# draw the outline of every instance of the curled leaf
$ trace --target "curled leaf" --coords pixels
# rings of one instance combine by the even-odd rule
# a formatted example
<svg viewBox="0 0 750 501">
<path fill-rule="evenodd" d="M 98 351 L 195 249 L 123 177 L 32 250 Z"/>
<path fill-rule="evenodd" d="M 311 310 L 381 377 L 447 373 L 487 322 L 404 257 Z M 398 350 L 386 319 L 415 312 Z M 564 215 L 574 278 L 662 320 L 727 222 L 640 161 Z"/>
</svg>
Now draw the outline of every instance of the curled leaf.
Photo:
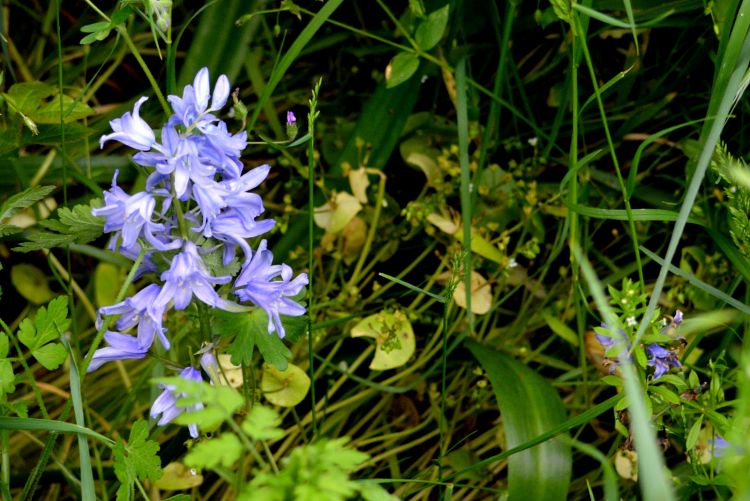
<svg viewBox="0 0 750 501">
<path fill-rule="evenodd" d="M 492 303 L 492 294 L 491 287 L 487 280 L 479 272 L 471 271 L 471 309 L 474 314 L 484 314 L 490 311 Z M 454 291 L 453 298 L 456 304 L 460 307 L 466 309 L 466 300 L 465 281 L 461 280 Z"/>
<path fill-rule="evenodd" d="M 182 463 L 178 462 L 172 462 L 163 468 L 163 476 L 154 483 L 155 487 L 164 490 L 182 490 L 200 486 L 203 482 L 203 476 L 194 469 L 188 467 Z"/>
</svg>

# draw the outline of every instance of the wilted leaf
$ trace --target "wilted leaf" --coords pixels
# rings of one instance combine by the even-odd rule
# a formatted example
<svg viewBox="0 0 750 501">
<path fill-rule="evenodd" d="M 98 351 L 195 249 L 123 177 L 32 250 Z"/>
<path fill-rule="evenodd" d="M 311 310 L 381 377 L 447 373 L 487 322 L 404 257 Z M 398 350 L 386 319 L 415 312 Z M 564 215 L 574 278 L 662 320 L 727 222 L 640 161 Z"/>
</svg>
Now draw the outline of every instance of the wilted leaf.
<svg viewBox="0 0 750 501">
<path fill-rule="evenodd" d="M 266 399 L 273 404 L 284 407 L 293 407 L 301 402 L 305 397 L 310 387 L 311 381 L 307 374 L 301 368 L 289 363 L 285 371 L 278 370 L 275 366 L 268 364 L 264 364 L 261 383 L 261 389 Z"/>
<path fill-rule="evenodd" d="M 351 221 L 362 208 L 362 206 L 357 198 L 346 192 L 339 192 L 333 202 L 329 201 L 319 207 L 315 208 L 314 215 L 314 221 L 320 227 L 331 233 L 335 234 L 341 232 L 346 225 Z"/>
<path fill-rule="evenodd" d="M 346 226 L 343 231 L 344 240 L 342 253 L 344 262 L 350 264 L 356 260 L 366 240 L 367 229 L 367 225 L 362 218 L 355 216 Z"/>
<path fill-rule="evenodd" d="M 178 462 L 172 462 L 163 468 L 163 474 L 161 478 L 154 483 L 155 487 L 164 490 L 180 490 L 187 489 L 201 485 L 203 482 L 203 476 L 196 472 L 196 470 L 188 467 L 182 463 Z"/>
<path fill-rule="evenodd" d="M 481 274 L 472 270 L 471 275 L 471 309 L 474 314 L 485 314 L 490 310 L 492 303 L 492 295 L 491 286 Z M 453 296 L 455 303 L 460 307 L 466 309 L 466 300 L 465 281 L 461 278 L 456 287 Z"/>
<path fill-rule="evenodd" d="M 357 200 L 362 204 L 367 204 L 368 201 L 366 191 L 369 184 L 368 174 L 363 166 L 362 168 L 350 170 L 348 176 L 352 192 Z"/>
<path fill-rule="evenodd" d="M 415 351 L 415 338 L 411 324 L 402 312 L 397 310 L 392 313 L 384 311 L 367 317 L 362 320 L 351 329 L 351 337 L 370 337 L 375 339 L 377 344 L 374 358 L 369 367 L 374 370 L 386 370 L 400 367 L 406 364 Z"/>
</svg>

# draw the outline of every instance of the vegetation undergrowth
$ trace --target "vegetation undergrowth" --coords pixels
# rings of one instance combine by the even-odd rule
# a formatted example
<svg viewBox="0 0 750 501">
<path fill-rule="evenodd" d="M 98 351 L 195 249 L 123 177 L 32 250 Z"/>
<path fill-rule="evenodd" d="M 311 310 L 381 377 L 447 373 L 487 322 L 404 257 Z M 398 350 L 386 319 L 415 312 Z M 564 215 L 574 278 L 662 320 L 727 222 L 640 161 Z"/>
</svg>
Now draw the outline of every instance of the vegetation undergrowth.
<svg viewBox="0 0 750 501">
<path fill-rule="evenodd" d="M 25 2 L 10 0 L 0 8 L 0 186 L 0 493 L 3 499 L 540 499 L 744 499 L 750 496 L 750 342 L 744 339 L 750 311 L 750 179 L 744 135 L 750 55 L 750 2 L 559 0 L 536 4 L 471 0 L 276 2 L 146 0 Z"/>
</svg>

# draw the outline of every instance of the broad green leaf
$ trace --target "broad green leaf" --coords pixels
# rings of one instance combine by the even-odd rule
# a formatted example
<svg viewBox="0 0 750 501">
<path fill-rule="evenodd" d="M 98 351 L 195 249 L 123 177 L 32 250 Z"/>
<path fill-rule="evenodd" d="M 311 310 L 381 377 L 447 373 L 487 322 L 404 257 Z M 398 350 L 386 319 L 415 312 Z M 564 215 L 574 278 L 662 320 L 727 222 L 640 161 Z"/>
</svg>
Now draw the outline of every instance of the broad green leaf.
<svg viewBox="0 0 750 501">
<path fill-rule="evenodd" d="M 93 113 L 93 109 L 83 102 L 72 98 L 68 96 L 63 95 L 61 100 L 57 95 L 50 100 L 28 115 L 33 120 L 38 124 L 59 124 L 62 113 L 63 122 L 67 123 L 87 117 Z"/>
<path fill-rule="evenodd" d="M 393 88 L 405 82 L 416 72 L 419 67 L 419 58 L 415 54 L 407 52 L 402 52 L 393 57 L 386 70 L 386 84 L 388 88 Z"/>
<path fill-rule="evenodd" d="M 507 448 L 513 448 L 559 426 L 566 418 L 565 409 L 557 393 L 543 377 L 511 357 L 484 346 L 472 340 L 466 340 L 466 345 L 487 373 L 502 414 Z M 566 500 L 572 467 L 572 457 L 569 444 L 563 440 L 553 439 L 508 458 L 508 486 L 510 499 Z"/>
<path fill-rule="evenodd" d="M 47 276 L 39 269 L 32 264 L 25 264 L 14 265 L 11 269 L 11 282 L 19 293 L 28 301 L 36 305 L 44 304 L 56 296 L 49 287 Z"/>
<path fill-rule="evenodd" d="M 203 441 L 195 445 L 185 457 L 184 460 L 188 466 L 206 468 L 214 468 L 220 465 L 226 468 L 231 467 L 239 459 L 242 452 L 242 446 L 237 436 L 229 432 L 224 432 L 219 437 Z"/>
<path fill-rule="evenodd" d="M 430 13 L 418 24 L 415 34 L 415 41 L 423 51 L 429 51 L 437 45 L 445 32 L 448 23 L 449 15 L 449 10 L 450 4 L 446 5 Z"/>
<path fill-rule="evenodd" d="M 261 390 L 265 398 L 272 404 L 283 407 L 293 407 L 303 401 L 311 385 L 310 377 L 300 368 L 292 364 L 288 364 L 285 370 L 282 371 L 269 364 L 264 364 L 263 367 L 261 383 Z"/>
<path fill-rule="evenodd" d="M 30 350 L 32 354 L 43 366 L 49 370 L 57 369 L 67 358 L 67 353 L 63 345 L 59 343 L 49 343 L 55 340 L 68 329 L 70 321 L 67 317 L 67 297 L 61 296 L 50 302 L 47 308 L 43 307 L 39 309 L 33 322 L 28 317 L 22 321 L 19 328 L 18 339 Z"/>
<path fill-rule="evenodd" d="M 45 83 L 36 81 L 37 82 L 27 82 L 17 83 L 11 86 L 7 93 L 2 94 L 13 111 L 27 115 L 36 110 L 40 102 L 44 99 L 55 94 L 56 88 Z"/>
<path fill-rule="evenodd" d="M 7 93 L 3 94 L 12 110 L 20 114 L 24 118 L 40 124 L 59 124 L 62 110 L 63 123 L 71 122 L 90 115 L 94 112 L 89 106 L 68 96 L 63 95 L 61 104 L 57 88 L 42 82 L 26 82 L 14 84 Z"/>
<path fill-rule="evenodd" d="M 280 428 L 281 424 L 281 419 L 276 411 L 268 407 L 259 404 L 255 404 L 242 424 L 242 428 L 253 440 L 273 440 L 278 439 L 284 436 L 284 431 Z"/>
<path fill-rule="evenodd" d="M 414 353 L 416 345 L 413 329 L 410 322 L 401 311 L 397 310 L 393 312 L 384 311 L 364 318 L 351 329 L 351 337 L 370 337 L 376 340 L 376 348 L 375 355 L 370 365 L 370 369 L 377 370 L 386 370 L 400 367 L 406 364 Z"/>
<path fill-rule="evenodd" d="M 275 334 L 268 334 L 268 318 L 264 310 L 257 308 L 249 313 L 233 313 L 217 310 L 212 313 L 215 319 L 214 327 L 218 333 L 226 337 L 235 337 L 228 351 L 232 356 L 231 360 L 234 365 L 251 365 L 253 350 L 257 346 L 264 360 L 282 370 L 286 368 L 288 361 L 291 357 L 291 353 L 280 338 Z"/>
</svg>

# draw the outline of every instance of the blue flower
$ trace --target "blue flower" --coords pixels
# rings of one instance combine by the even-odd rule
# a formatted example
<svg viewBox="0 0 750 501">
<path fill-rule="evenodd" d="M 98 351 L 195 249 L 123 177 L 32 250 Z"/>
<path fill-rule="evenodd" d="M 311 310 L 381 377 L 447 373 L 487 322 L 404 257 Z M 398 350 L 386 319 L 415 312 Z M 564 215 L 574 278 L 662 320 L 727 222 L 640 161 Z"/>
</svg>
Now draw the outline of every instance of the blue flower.
<svg viewBox="0 0 750 501">
<path fill-rule="evenodd" d="M 113 178 L 111 189 L 104 192 L 104 207 L 92 209 L 93 216 L 105 217 L 104 232 L 115 232 L 115 237 L 112 241 L 111 246 L 112 250 L 116 250 L 117 242 L 116 238 L 118 234 L 122 235 L 121 245 L 130 248 L 137 244 L 137 239 L 142 236 L 155 248 L 159 250 L 168 250 L 178 248 L 181 244 L 179 240 L 169 242 L 165 232 L 165 225 L 151 221 L 157 204 L 151 193 L 139 192 L 132 196 L 123 191 L 116 183 L 118 171 L 116 171 Z"/>
<path fill-rule="evenodd" d="M 212 284 L 222 284 L 231 281 L 231 276 L 213 277 L 208 273 L 202 260 L 198 253 L 196 245 L 192 242 L 186 242 L 183 251 L 173 258 L 170 269 L 162 273 L 161 279 L 165 282 L 159 294 L 154 301 L 152 307 L 154 311 L 164 310 L 169 302 L 174 301 L 174 309 L 181 310 L 186 308 L 194 295 L 206 304 L 223 309 L 230 309 L 231 302 L 220 298 L 214 289 Z"/>
<path fill-rule="evenodd" d="M 272 266 L 273 254 L 266 248 L 267 242 L 263 240 L 249 262 L 244 265 L 234 285 L 237 289 L 234 293 L 243 301 L 250 301 L 265 311 L 269 317 L 268 324 L 268 334 L 276 332 L 281 339 L 285 336 L 285 331 L 279 315 L 300 316 L 306 312 L 305 308 L 296 302 L 289 298 L 297 295 L 308 282 L 307 274 L 302 273 L 292 280 L 292 269 L 286 264 Z"/>
<path fill-rule="evenodd" d="M 130 298 L 114 305 L 100 308 L 99 315 L 121 315 L 115 325 L 118 330 L 126 331 L 138 325 L 138 340 L 147 350 L 153 343 L 154 339 L 157 335 L 165 349 L 170 349 L 170 344 L 165 335 L 166 329 L 162 327 L 163 310 L 154 308 L 154 304 L 161 290 L 157 284 L 150 284 Z"/>
<path fill-rule="evenodd" d="M 188 128 L 195 127 L 201 130 L 212 122 L 217 120 L 210 112 L 219 110 L 225 105 L 230 92 L 230 85 L 226 75 L 222 75 L 218 78 L 214 89 L 213 96 L 211 96 L 209 74 L 208 70 L 205 66 L 196 74 L 192 86 L 188 85 L 184 88 L 182 97 L 171 95 L 168 99 L 175 113 L 168 122 L 171 126 L 178 124 Z M 212 106 L 208 107 L 210 98 Z"/>
<path fill-rule="evenodd" d="M 110 345 L 96 350 L 92 358 L 89 366 L 86 372 L 91 372 L 97 369 L 107 362 L 117 360 L 136 359 L 140 359 L 144 358 L 149 348 L 148 346 L 143 346 L 138 338 L 129 335 L 107 331 L 104 336 L 105 341 Z"/>
<path fill-rule="evenodd" d="M 136 103 L 134 107 L 133 113 L 127 112 L 120 118 L 109 121 L 114 133 L 100 137 L 100 147 L 102 147 L 106 141 L 115 140 L 120 142 L 136 150 L 145 151 L 151 149 L 155 142 L 155 136 L 153 130 L 139 115 L 140 106 L 149 98 L 145 97 L 141 97 Z"/>
<path fill-rule="evenodd" d="M 665 373 L 669 371 L 671 367 L 679 368 L 681 365 L 674 352 L 656 344 L 649 344 L 646 349 L 651 358 L 647 362 L 648 365 L 654 367 L 654 380 L 658 379 Z"/>
<path fill-rule="evenodd" d="M 190 406 L 184 407 L 178 405 L 177 401 L 185 396 L 185 394 L 175 392 L 176 388 L 172 385 L 168 385 L 160 384 L 160 387 L 164 390 L 154 402 L 150 411 L 150 416 L 155 419 L 161 415 L 157 424 L 162 426 L 170 422 L 185 411 L 196 411 L 203 408 L 203 404 L 199 403 Z M 199 371 L 191 367 L 187 367 L 180 372 L 179 377 L 188 380 L 201 382 L 203 380 Z M 196 438 L 199 436 L 198 429 L 196 424 L 191 424 L 188 426 L 191 437 Z"/>
</svg>

